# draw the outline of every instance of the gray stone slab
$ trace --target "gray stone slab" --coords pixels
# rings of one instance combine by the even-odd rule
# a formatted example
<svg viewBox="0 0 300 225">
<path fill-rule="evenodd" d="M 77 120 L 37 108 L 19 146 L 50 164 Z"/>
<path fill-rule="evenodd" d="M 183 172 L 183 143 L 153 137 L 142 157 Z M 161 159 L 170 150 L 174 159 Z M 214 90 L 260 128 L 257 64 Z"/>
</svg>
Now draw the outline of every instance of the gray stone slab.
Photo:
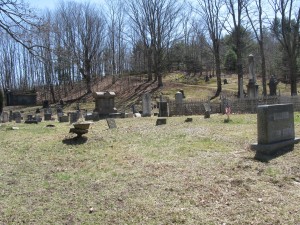
<svg viewBox="0 0 300 225">
<path fill-rule="evenodd" d="M 143 93 L 142 100 L 142 113 L 143 117 L 147 117 L 151 116 L 151 94 L 149 93 L 145 93 L 144 95 Z"/>
<path fill-rule="evenodd" d="M 106 120 L 110 130 L 111 129 L 117 128 L 117 126 L 115 122 L 115 119 L 113 118 L 107 118 Z"/>
</svg>

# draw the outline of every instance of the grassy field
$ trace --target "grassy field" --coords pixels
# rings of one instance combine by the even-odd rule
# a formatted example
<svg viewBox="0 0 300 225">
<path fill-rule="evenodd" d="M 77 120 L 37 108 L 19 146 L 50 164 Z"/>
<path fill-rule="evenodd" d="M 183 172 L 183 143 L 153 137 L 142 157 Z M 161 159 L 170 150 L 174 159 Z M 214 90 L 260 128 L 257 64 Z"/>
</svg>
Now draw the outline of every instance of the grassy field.
<svg viewBox="0 0 300 225">
<path fill-rule="evenodd" d="M 116 119 L 117 129 L 108 129 L 106 121 L 102 120 L 93 124 L 88 134 L 79 139 L 68 133 L 71 125 L 54 122 L 55 127 L 45 127 L 50 123 L 42 122 L 37 125 L 7 123 L 0 126 L 0 224 L 300 224 L 300 145 L 296 145 L 293 151 L 265 163 L 254 160 L 254 154 L 248 146 L 256 141 L 256 115 L 231 115 L 232 122 L 224 123 L 225 115 L 213 114 L 210 119 L 205 119 L 201 116 L 193 116 L 193 123 L 184 123 L 185 117 L 168 117 L 166 125 L 155 126 L 156 118 L 138 118 Z M 300 114 L 295 112 L 295 124 L 296 136 L 300 134 Z M 18 130 L 10 129 L 16 126 Z"/>
</svg>

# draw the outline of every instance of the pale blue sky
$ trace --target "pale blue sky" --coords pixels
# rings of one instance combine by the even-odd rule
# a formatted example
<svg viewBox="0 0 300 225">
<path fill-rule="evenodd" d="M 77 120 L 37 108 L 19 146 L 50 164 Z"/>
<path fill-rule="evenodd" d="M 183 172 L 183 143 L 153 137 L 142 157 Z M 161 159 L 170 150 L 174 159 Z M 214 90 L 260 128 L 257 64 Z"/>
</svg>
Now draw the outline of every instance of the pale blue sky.
<svg viewBox="0 0 300 225">
<path fill-rule="evenodd" d="M 63 0 L 25 0 L 23 1 L 29 3 L 30 7 L 31 8 L 40 9 L 42 10 L 47 8 L 50 9 L 54 9 L 57 4 Z M 89 2 L 97 4 L 102 4 L 100 3 L 104 1 L 102 0 L 73 0 L 71 1 L 80 2 Z"/>
</svg>

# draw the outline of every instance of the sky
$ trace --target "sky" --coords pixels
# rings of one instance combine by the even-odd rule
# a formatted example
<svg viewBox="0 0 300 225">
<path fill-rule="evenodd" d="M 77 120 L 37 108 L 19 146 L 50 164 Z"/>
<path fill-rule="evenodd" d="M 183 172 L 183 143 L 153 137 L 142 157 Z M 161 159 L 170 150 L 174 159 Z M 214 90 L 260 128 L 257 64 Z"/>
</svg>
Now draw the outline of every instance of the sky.
<svg viewBox="0 0 300 225">
<path fill-rule="evenodd" d="M 41 9 L 39 10 L 50 9 L 55 9 L 56 5 L 63 0 L 25 0 L 23 1 L 29 3 L 30 8 Z M 73 0 L 71 1 L 80 2 L 89 2 L 98 4 L 102 1 L 100 0 Z"/>
</svg>

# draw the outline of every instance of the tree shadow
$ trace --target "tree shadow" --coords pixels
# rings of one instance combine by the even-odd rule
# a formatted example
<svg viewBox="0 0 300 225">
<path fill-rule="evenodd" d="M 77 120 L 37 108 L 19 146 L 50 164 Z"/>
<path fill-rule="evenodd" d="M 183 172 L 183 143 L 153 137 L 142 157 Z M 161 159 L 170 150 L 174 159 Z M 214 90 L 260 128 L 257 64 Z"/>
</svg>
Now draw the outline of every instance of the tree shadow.
<svg viewBox="0 0 300 225">
<path fill-rule="evenodd" d="M 290 145 L 292 146 L 289 146 L 282 148 L 271 154 L 263 154 L 262 152 L 258 151 L 256 153 L 254 157 L 254 159 L 261 162 L 265 162 L 267 163 L 274 159 L 275 159 L 288 153 L 294 150 L 294 145 Z"/>
<path fill-rule="evenodd" d="M 77 136 L 75 137 L 62 140 L 62 144 L 63 143 L 67 145 L 81 145 L 86 143 L 88 139 L 87 137 L 83 136 Z"/>
</svg>

